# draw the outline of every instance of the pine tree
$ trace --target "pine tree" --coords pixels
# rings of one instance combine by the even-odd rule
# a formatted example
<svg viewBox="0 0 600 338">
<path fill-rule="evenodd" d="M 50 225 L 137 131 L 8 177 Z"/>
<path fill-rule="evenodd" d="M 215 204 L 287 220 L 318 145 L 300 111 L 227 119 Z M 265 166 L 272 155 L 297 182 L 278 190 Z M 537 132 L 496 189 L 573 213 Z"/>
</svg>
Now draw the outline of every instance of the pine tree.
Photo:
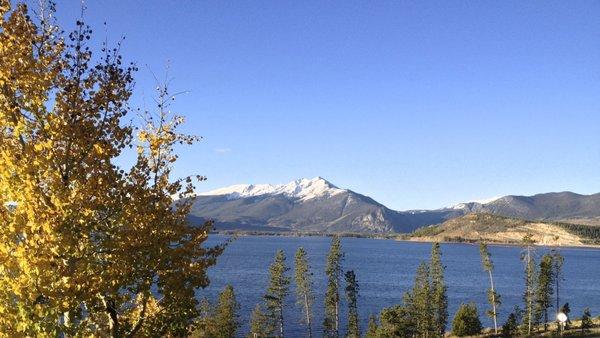
<svg viewBox="0 0 600 338">
<path fill-rule="evenodd" d="M 556 315 L 558 315 L 560 308 L 560 298 L 559 291 L 560 283 L 563 279 L 562 267 L 564 263 L 564 259 L 558 250 L 553 249 L 551 252 L 553 265 L 553 278 L 555 285 L 555 294 L 556 304 L 555 302 Z M 560 331 L 560 326 L 557 319 L 557 325 Z"/>
<path fill-rule="evenodd" d="M 342 276 L 342 262 L 344 255 L 341 248 L 340 238 L 336 235 L 332 240 L 331 245 L 326 264 L 327 286 L 325 297 L 325 316 L 323 325 L 324 329 L 324 336 L 338 338 L 339 336 L 339 315 L 340 297 L 339 292 L 340 284 L 340 280 Z"/>
<path fill-rule="evenodd" d="M 493 319 L 494 326 L 494 330 L 495 334 L 498 334 L 497 317 L 497 308 L 501 305 L 500 295 L 496 291 L 494 286 L 493 273 L 494 266 L 492 261 L 491 256 L 485 243 L 480 243 L 480 253 L 482 261 L 483 270 L 488 273 L 489 278 L 490 282 L 490 287 L 487 292 L 488 297 L 488 301 L 491 306 L 490 310 L 486 311 L 486 313 L 489 317 Z"/>
<path fill-rule="evenodd" d="M 240 325 L 238 318 L 239 305 L 236 300 L 234 291 L 232 285 L 227 285 L 219 295 L 218 302 L 216 306 L 211 305 L 209 301 L 205 298 L 200 300 L 199 311 L 199 317 L 195 322 L 190 337 L 204 338 L 204 337 L 227 338 L 234 337 Z"/>
<path fill-rule="evenodd" d="M 271 323 L 271 326 L 278 330 L 278 337 L 284 337 L 284 330 L 283 311 L 285 299 L 289 292 L 290 277 L 286 276 L 286 274 L 289 269 L 285 264 L 286 259 L 283 250 L 278 250 L 275 256 L 275 260 L 271 265 L 269 269 L 270 275 L 270 283 L 267 292 L 264 296 L 269 319 Z"/>
<path fill-rule="evenodd" d="M 417 321 L 416 315 L 409 305 L 404 306 L 396 305 L 382 310 L 380 314 L 380 324 L 375 337 L 389 338 L 394 337 L 406 337 L 425 336 L 421 333 L 418 333 L 416 319 Z M 410 300 L 410 295 L 406 293 L 404 299 L 405 304 L 413 304 Z"/>
<path fill-rule="evenodd" d="M 250 328 L 250 332 L 247 337 L 250 338 L 264 338 L 273 336 L 274 328 L 269 324 L 269 319 L 263 310 L 261 305 L 257 304 L 251 315 Z"/>
<path fill-rule="evenodd" d="M 552 305 L 553 283 L 553 258 L 550 254 L 545 254 L 540 261 L 539 273 L 537 280 L 536 294 L 535 295 L 537 308 L 536 315 L 536 319 L 543 319 L 545 332 L 547 330 L 548 318 L 548 310 Z"/>
<path fill-rule="evenodd" d="M 312 337 L 312 329 L 311 325 L 312 319 L 312 306 L 314 298 L 312 287 L 313 287 L 312 274 L 310 271 L 310 266 L 308 262 L 306 251 L 301 246 L 297 251 L 295 257 L 295 275 L 297 299 L 297 303 L 301 305 L 303 309 L 303 315 L 304 321 L 307 326 L 309 338 Z"/>
<path fill-rule="evenodd" d="M 525 266 L 524 270 L 525 274 L 525 289 L 523 297 L 525 304 L 525 314 L 524 323 L 526 326 L 526 330 L 527 336 L 531 334 L 534 322 L 534 313 L 535 309 L 534 305 L 535 299 L 535 293 L 534 293 L 536 273 L 535 262 L 533 255 L 533 247 L 534 242 L 531 235 L 527 234 L 523 239 L 524 252 L 521 258 Z"/>
<path fill-rule="evenodd" d="M 214 320 L 214 310 L 208 299 L 202 298 L 199 303 L 199 315 L 194 324 L 192 332 L 190 335 L 191 338 L 197 338 L 210 337 L 216 335 L 217 330 L 215 329 Z"/>
<path fill-rule="evenodd" d="M 368 326 L 367 331 L 365 335 L 366 338 L 378 338 L 378 328 L 377 319 L 375 315 L 371 314 L 369 317 Z"/>
<path fill-rule="evenodd" d="M 235 337 L 237 331 L 240 326 L 239 317 L 238 313 L 240 306 L 236 299 L 233 287 L 228 284 L 220 294 L 217 306 L 215 310 L 214 319 L 214 324 L 219 333 L 214 337 L 225 338 L 230 338 Z"/>
<path fill-rule="evenodd" d="M 347 337 L 356 338 L 360 338 L 360 332 L 358 310 L 358 306 L 357 304 L 359 287 L 354 271 L 351 270 L 346 272 L 345 276 L 346 286 L 345 290 L 348 307 L 348 326 Z"/>
<path fill-rule="evenodd" d="M 407 309 L 409 315 L 414 318 L 414 326 L 416 334 L 423 337 L 437 335 L 437 329 L 435 328 L 433 308 L 429 266 L 426 262 L 422 262 L 417 269 L 414 285 L 410 293 L 405 294 L 405 302 Z"/>
<path fill-rule="evenodd" d="M 517 336 L 518 328 L 519 325 L 517 315 L 513 312 L 511 313 L 510 313 L 504 325 L 503 323 L 502 330 L 502 337 L 508 338 Z"/>
<path fill-rule="evenodd" d="M 441 251 L 439 243 L 434 243 L 432 247 L 430 269 L 431 288 L 434 323 L 436 335 L 440 336 L 444 336 L 448 317 L 448 310 L 447 287 L 444 281 L 444 267 L 441 260 Z"/>
<path fill-rule="evenodd" d="M 460 336 L 470 336 L 477 335 L 481 333 L 482 327 L 479 317 L 478 311 L 476 306 L 474 303 L 466 304 L 462 303 L 460 306 L 453 320 L 452 325 L 452 331 L 453 335 Z"/>
</svg>

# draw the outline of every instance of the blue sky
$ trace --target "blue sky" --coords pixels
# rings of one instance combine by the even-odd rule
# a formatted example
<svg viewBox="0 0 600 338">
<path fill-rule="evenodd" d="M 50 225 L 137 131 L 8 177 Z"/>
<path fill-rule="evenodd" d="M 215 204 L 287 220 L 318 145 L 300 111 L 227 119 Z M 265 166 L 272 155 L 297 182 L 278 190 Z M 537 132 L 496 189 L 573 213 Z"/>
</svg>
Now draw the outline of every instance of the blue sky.
<svg viewBox="0 0 600 338">
<path fill-rule="evenodd" d="M 95 30 L 95 39 L 117 41 L 122 34 L 126 37 L 122 50 L 125 58 L 140 65 L 133 103 L 140 106 L 152 96 L 153 79 L 149 69 L 160 75 L 170 59 L 173 90 L 190 92 L 179 97 L 174 109 L 188 118 L 185 130 L 205 137 L 204 142 L 182 151 L 176 174 L 204 174 L 209 180 L 198 187 L 199 192 L 235 183 L 285 183 L 296 178 L 322 176 L 338 186 L 366 194 L 394 209 L 434 208 L 459 202 L 509 194 L 525 194 L 569 190 L 585 194 L 600 192 L 600 1 L 361 1 L 127 1 L 89 0 L 85 19 Z M 66 0 L 58 3 L 58 15 L 65 28 L 71 28 L 79 14 L 79 0 Z"/>
</svg>

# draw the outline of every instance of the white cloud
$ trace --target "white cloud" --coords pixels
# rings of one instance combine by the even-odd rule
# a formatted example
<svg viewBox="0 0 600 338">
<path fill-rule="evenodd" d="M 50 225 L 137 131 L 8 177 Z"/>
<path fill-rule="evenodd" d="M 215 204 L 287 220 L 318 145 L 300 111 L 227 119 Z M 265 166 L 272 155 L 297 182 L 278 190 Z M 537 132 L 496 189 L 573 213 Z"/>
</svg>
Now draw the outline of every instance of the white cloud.
<svg viewBox="0 0 600 338">
<path fill-rule="evenodd" d="M 214 151 L 215 153 L 220 154 L 225 154 L 231 152 L 231 149 L 229 148 L 215 148 Z"/>
</svg>

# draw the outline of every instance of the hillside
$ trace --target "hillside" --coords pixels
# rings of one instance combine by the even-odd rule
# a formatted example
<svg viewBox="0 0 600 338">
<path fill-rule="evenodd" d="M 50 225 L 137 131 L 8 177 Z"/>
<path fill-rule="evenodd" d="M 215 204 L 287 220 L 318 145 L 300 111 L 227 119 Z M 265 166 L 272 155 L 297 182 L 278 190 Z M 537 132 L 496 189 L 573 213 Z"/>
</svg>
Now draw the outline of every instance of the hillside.
<svg viewBox="0 0 600 338">
<path fill-rule="evenodd" d="M 582 195 L 569 192 L 549 193 L 530 196 L 506 196 L 485 203 L 473 202 L 460 203 L 454 206 L 432 210 L 417 210 L 399 211 L 393 210 L 369 197 L 348 189 L 340 188 L 320 177 L 310 179 L 300 179 L 284 184 L 239 184 L 199 194 L 191 211 L 190 218 L 193 225 L 208 219 L 215 221 L 216 231 L 283 232 L 350 233 L 371 234 L 409 233 L 421 227 L 437 224 L 472 213 L 492 214 L 506 217 L 540 221 L 537 223 L 557 222 L 594 225 L 600 224 L 600 194 Z"/>
<path fill-rule="evenodd" d="M 531 234 L 538 245 L 578 246 L 600 244 L 600 227 L 553 222 L 531 221 L 483 213 L 473 213 L 449 220 L 441 224 L 427 227 L 418 230 L 410 235 L 410 240 L 427 241 L 454 241 L 477 242 L 482 241 L 487 242 L 511 244 L 519 244 L 526 234 Z"/>
<path fill-rule="evenodd" d="M 284 231 L 385 233 L 413 231 L 416 227 L 409 227 L 400 214 L 388 208 L 368 197 L 349 190 L 338 188 L 324 179 L 318 177 L 313 179 L 302 179 L 281 185 L 239 185 L 221 189 L 200 195 L 193 207 L 191 214 L 199 218 L 215 220 L 216 230 Z"/>
<path fill-rule="evenodd" d="M 578 194 L 571 192 L 558 192 L 556 193 L 547 193 L 530 196 L 516 196 L 512 195 L 503 197 L 486 204 L 476 207 L 473 211 L 531 220 L 546 220 L 595 225 L 600 224 L 600 194 L 584 195 Z"/>
</svg>

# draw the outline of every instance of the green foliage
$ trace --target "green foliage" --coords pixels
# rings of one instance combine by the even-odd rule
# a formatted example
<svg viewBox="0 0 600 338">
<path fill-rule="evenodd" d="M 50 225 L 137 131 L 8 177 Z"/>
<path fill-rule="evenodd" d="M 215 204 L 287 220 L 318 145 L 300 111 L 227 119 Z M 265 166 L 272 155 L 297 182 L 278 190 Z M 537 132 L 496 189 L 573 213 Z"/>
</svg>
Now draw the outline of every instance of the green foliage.
<svg viewBox="0 0 600 338">
<path fill-rule="evenodd" d="M 289 270 L 285 263 L 286 259 L 283 250 L 278 250 L 275 256 L 275 258 L 269 269 L 270 275 L 270 280 L 267 292 L 264 297 L 268 312 L 267 314 L 270 321 L 270 326 L 279 330 L 278 335 L 283 338 L 283 327 L 284 323 L 283 318 L 283 313 L 284 303 L 289 291 L 290 278 L 286 274 Z"/>
<path fill-rule="evenodd" d="M 395 306 L 383 309 L 380 315 L 380 325 L 376 336 L 381 338 L 404 337 L 411 337 L 418 333 L 417 332 L 415 320 L 415 316 L 411 312 L 406 306 Z"/>
<path fill-rule="evenodd" d="M 379 328 L 377 323 L 377 319 L 375 315 L 372 314 L 369 316 L 368 327 L 364 337 L 369 338 L 375 338 L 379 337 L 378 332 Z"/>
<path fill-rule="evenodd" d="M 360 338 L 360 332 L 358 310 L 357 302 L 358 296 L 359 287 L 354 271 L 351 270 L 346 272 L 345 276 L 346 286 L 345 290 L 348 307 L 348 322 L 347 337 L 356 338 Z"/>
<path fill-rule="evenodd" d="M 410 237 L 425 237 L 434 236 L 439 234 L 443 232 L 443 228 L 439 225 L 431 225 L 433 226 L 428 226 L 416 229 L 410 235 Z"/>
<path fill-rule="evenodd" d="M 448 308 L 447 287 L 444 280 L 444 271 L 445 269 L 441 261 L 441 251 L 439 243 L 434 243 L 432 247 L 430 267 L 430 272 L 433 314 L 433 323 L 438 336 L 442 336 L 444 335 L 448 318 Z"/>
<path fill-rule="evenodd" d="M 437 331 L 434 325 L 434 310 L 432 302 L 432 297 L 430 275 L 429 265 L 422 261 L 417 270 L 414 285 L 411 291 L 405 295 L 405 304 L 415 326 L 415 330 L 418 335 L 425 336 L 433 336 L 437 334 Z"/>
<path fill-rule="evenodd" d="M 240 306 L 236 299 L 233 287 L 228 284 L 220 294 L 215 314 L 215 323 L 220 333 L 215 337 L 234 337 L 240 325 L 239 318 L 239 310 Z"/>
<path fill-rule="evenodd" d="M 473 303 L 466 304 L 462 303 L 456 313 L 452 323 L 452 333 L 457 336 L 467 336 L 476 335 L 481 333 L 482 327 L 479 317 L 478 311 L 476 305 Z"/>
<path fill-rule="evenodd" d="M 308 336 L 312 338 L 312 329 L 311 325 L 312 319 L 312 305 L 314 301 L 314 297 L 312 289 L 313 286 L 312 275 L 308 261 L 306 252 L 301 246 L 297 251 L 295 257 L 295 279 L 296 285 L 297 303 L 303 307 L 304 311 L 302 318 L 304 323 L 307 325 L 308 332 Z"/>
<path fill-rule="evenodd" d="M 481 259 L 482 259 L 483 270 L 487 272 L 492 271 L 494 267 L 491 258 L 491 256 L 485 243 L 480 243 L 479 247 Z"/>
<path fill-rule="evenodd" d="M 589 307 L 587 307 L 583 310 L 583 314 L 581 320 L 581 330 L 583 333 L 587 332 L 593 327 L 593 323 L 591 317 L 591 312 Z"/>
<path fill-rule="evenodd" d="M 523 242 L 524 252 L 521 258 L 525 265 L 524 272 L 525 289 L 524 291 L 523 298 L 525 306 L 524 319 L 525 332 L 530 335 L 532 331 L 533 325 L 535 322 L 535 298 L 536 270 L 535 261 L 533 255 L 533 244 L 535 243 L 530 234 L 524 235 Z"/>
<path fill-rule="evenodd" d="M 554 223 L 564 229 L 568 232 L 583 238 L 583 242 L 587 244 L 592 244 L 596 245 L 600 244 L 600 226 L 585 225 L 565 223 Z"/>
<path fill-rule="evenodd" d="M 555 304 L 557 309 L 559 308 L 560 300 L 560 283 L 563 279 L 563 274 L 562 269 L 564 262 L 564 258 L 558 250 L 553 249 L 551 252 L 552 258 L 552 264 L 553 278 L 555 285 L 554 289 L 556 296 L 556 300 Z"/>
<path fill-rule="evenodd" d="M 233 287 L 228 284 L 220 294 L 216 307 L 214 307 L 205 299 L 201 299 L 199 308 L 200 316 L 194 326 L 191 337 L 203 337 L 230 338 L 235 337 L 237 331 L 240 326 L 239 317 L 238 313 L 240 306 L 236 299 Z"/>
<path fill-rule="evenodd" d="M 552 305 L 552 297 L 554 290 L 553 286 L 554 282 L 553 265 L 553 256 L 549 254 L 545 254 L 540 261 L 539 272 L 537 278 L 537 284 L 535 292 L 536 312 L 536 321 L 538 322 L 543 319 L 544 326 L 544 330 L 547 330 L 548 316 L 548 310 Z"/>
<path fill-rule="evenodd" d="M 199 303 L 199 316 L 196 320 L 194 324 L 192 329 L 191 338 L 198 338 L 210 336 L 215 332 L 213 317 L 213 309 L 207 298 L 202 298 Z"/>
<path fill-rule="evenodd" d="M 494 287 L 493 274 L 494 265 L 491 259 L 491 255 L 488 250 L 486 243 L 480 243 L 479 250 L 480 248 L 480 254 L 482 261 L 483 270 L 487 272 L 489 276 L 490 282 L 490 287 L 487 291 L 487 300 L 491 307 L 490 309 L 485 312 L 487 316 L 493 319 L 495 333 L 499 332 L 498 331 L 497 326 L 497 312 L 498 308 L 501 304 L 501 300 L 500 296 L 496 291 Z"/>
<path fill-rule="evenodd" d="M 517 315 L 513 312 L 511 313 L 510 313 L 505 323 L 502 327 L 502 337 L 506 337 L 507 338 L 516 336 L 518 334 L 518 330 L 519 324 Z"/>
<path fill-rule="evenodd" d="M 325 315 L 323 325 L 324 335 L 328 337 L 339 337 L 339 312 L 340 294 L 339 296 L 340 281 L 342 273 L 342 262 L 344 255 L 341 248 L 340 238 L 336 235 L 332 240 L 331 245 L 326 264 L 326 274 L 328 279 L 325 297 Z"/>
<path fill-rule="evenodd" d="M 247 337 L 249 338 L 262 337 L 260 338 L 269 337 L 273 335 L 274 329 L 270 324 L 269 319 L 263 310 L 261 305 L 257 304 L 251 315 L 250 332 Z"/>
</svg>

